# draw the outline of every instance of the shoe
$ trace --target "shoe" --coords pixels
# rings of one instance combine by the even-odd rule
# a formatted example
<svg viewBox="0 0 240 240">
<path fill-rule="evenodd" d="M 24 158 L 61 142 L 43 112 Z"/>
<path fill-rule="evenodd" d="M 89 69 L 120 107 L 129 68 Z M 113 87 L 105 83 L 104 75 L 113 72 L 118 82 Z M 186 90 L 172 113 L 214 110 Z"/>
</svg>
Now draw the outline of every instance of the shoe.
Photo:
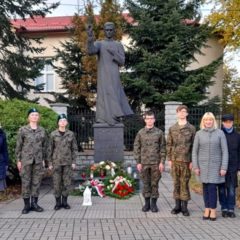
<svg viewBox="0 0 240 240">
<path fill-rule="evenodd" d="M 228 213 L 228 217 L 231 218 L 235 218 L 236 216 L 234 212 L 233 211 L 229 211 Z"/>
<path fill-rule="evenodd" d="M 143 212 L 148 212 L 150 209 L 150 198 L 145 198 L 145 204 L 142 209 Z"/>
<path fill-rule="evenodd" d="M 182 201 L 182 205 L 181 209 L 183 216 L 190 216 L 190 214 L 187 208 L 188 202 L 189 201 Z"/>
<path fill-rule="evenodd" d="M 54 208 L 54 210 L 56 210 L 57 212 L 57 210 L 61 209 L 62 204 L 61 203 L 61 197 L 56 197 L 56 204 Z"/>
<path fill-rule="evenodd" d="M 68 197 L 66 196 L 62 196 L 62 207 L 66 209 L 70 209 L 71 208 L 69 204 L 67 203 L 67 199 Z"/>
<path fill-rule="evenodd" d="M 181 212 L 181 200 L 180 199 L 176 199 L 175 203 L 176 201 L 176 206 L 172 209 L 171 214 L 177 214 Z"/>
<path fill-rule="evenodd" d="M 205 208 L 204 214 L 202 218 L 204 220 L 209 220 L 210 218 L 210 209 L 209 208 Z"/>
<path fill-rule="evenodd" d="M 216 221 L 217 217 L 216 219 L 216 209 L 211 209 L 210 211 L 210 215 L 209 220 L 212 221 Z"/>
<path fill-rule="evenodd" d="M 22 211 L 22 214 L 28 214 L 30 211 L 31 210 L 30 205 L 30 198 L 26 198 L 22 199 L 24 200 L 24 207 Z"/>
<path fill-rule="evenodd" d="M 222 216 L 223 218 L 227 218 L 228 216 L 228 211 L 224 210 L 222 212 Z"/>
<path fill-rule="evenodd" d="M 151 211 L 154 212 L 158 212 L 158 208 L 156 202 L 157 204 L 157 198 L 152 198 L 151 201 Z"/>
<path fill-rule="evenodd" d="M 32 197 L 31 200 L 31 210 L 38 212 L 42 212 L 43 210 L 44 209 L 37 204 L 38 202 L 38 197 Z"/>
<path fill-rule="evenodd" d="M 205 220 L 209 220 L 211 218 L 209 216 L 205 217 L 207 216 L 203 216 L 202 219 Z"/>
</svg>

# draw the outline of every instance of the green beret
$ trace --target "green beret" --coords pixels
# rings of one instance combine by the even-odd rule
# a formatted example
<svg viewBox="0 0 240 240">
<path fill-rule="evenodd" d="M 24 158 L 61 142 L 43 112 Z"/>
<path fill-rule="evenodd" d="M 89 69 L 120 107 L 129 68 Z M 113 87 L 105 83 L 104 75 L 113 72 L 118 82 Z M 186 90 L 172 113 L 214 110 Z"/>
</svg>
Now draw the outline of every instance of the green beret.
<svg viewBox="0 0 240 240">
<path fill-rule="evenodd" d="M 67 117 L 66 114 L 61 114 L 59 115 L 58 116 L 57 121 L 58 123 L 60 119 L 66 119 L 67 121 Z"/>
<path fill-rule="evenodd" d="M 28 110 L 28 117 L 29 115 L 30 114 L 35 112 L 39 113 L 39 112 L 36 108 L 32 108 Z"/>
</svg>

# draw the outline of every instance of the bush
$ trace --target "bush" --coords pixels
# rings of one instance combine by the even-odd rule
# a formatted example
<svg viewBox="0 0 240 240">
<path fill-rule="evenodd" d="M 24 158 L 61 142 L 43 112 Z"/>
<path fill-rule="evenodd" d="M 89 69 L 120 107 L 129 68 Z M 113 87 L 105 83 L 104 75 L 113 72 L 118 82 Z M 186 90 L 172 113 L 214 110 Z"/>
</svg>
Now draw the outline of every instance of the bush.
<svg viewBox="0 0 240 240">
<path fill-rule="evenodd" d="M 27 113 L 30 108 L 36 108 L 40 112 L 41 116 L 40 121 L 40 125 L 45 128 L 48 133 L 52 132 L 57 127 L 56 123 L 57 115 L 54 111 L 46 107 L 40 106 L 40 105 L 29 102 L 28 102 L 15 99 L 11 100 L 0 100 L 0 122 L 7 136 L 8 148 L 11 167 L 15 168 L 16 166 L 15 150 L 17 134 L 20 127 L 27 124 Z"/>
</svg>

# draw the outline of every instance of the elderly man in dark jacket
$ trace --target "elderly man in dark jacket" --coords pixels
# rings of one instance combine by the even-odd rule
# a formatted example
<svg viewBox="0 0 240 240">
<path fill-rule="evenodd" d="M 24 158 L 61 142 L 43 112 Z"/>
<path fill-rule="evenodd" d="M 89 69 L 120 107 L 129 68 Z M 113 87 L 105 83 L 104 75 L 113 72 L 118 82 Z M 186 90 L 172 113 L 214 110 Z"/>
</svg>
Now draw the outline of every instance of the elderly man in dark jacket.
<svg viewBox="0 0 240 240">
<path fill-rule="evenodd" d="M 224 217 L 229 217 L 234 218 L 235 216 L 234 209 L 236 202 L 235 203 L 236 195 L 236 191 L 235 191 L 238 183 L 237 178 L 237 174 L 240 169 L 240 134 L 235 131 L 233 127 L 234 117 L 232 114 L 227 114 L 222 116 L 222 129 L 225 134 L 227 141 L 229 156 L 229 160 L 225 183 L 219 185 L 219 200 L 221 205 L 222 215 Z"/>
</svg>

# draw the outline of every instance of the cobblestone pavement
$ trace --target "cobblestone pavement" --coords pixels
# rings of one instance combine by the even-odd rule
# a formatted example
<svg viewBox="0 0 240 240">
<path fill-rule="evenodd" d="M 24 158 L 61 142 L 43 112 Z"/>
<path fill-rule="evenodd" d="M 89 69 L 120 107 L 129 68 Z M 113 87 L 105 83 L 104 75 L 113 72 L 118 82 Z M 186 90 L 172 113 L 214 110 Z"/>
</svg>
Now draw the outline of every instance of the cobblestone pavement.
<svg viewBox="0 0 240 240">
<path fill-rule="evenodd" d="M 225 219 L 220 216 L 220 212 L 218 212 L 219 217 L 216 222 L 206 221 L 201 220 L 202 215 L 203 201 L 201 196 L 196 194 L 192 193 L 192 199 L 189 203 L 191 217 L 183 217 L 181 213 L 176 216 L 171 214 L 170 211 L 174 204 L 172 197 L 172 182 L 169 173 L 164 173 L 160 186 L 160 197 L 158 201 L 158 206 L 160 210 L 158 213 L 143 213 L 141 210 L 143 203 L 143 199 L 141 195 L 137 194 L 129 200 L 118 200 L 106 197 L 106 198 L 93 197 L 93 207 L 82 207 L 82 197 L 69 196 L 69 202 L 72 208 L 69 210 L 62 209 L 58 211 L 52 210 L 55 204 L 50 185 L 44 185 L 40 197 L 39 204 L 46 210 L 41 213 L 31 212 L 25 216 L 20 213 L 23 206 L 22 198 L 11 202 L 0 204 L 0 240 L 20 240 L 24 239 L 29 240 L 95 240 L 146 240 L 150 239 L 154 240 L 165 239 L 173 240 L 178 239 L 190 240 L 191 239 L 240 239 L 240 210 L 236 211 L 237 219 Z"/>
</svg>

